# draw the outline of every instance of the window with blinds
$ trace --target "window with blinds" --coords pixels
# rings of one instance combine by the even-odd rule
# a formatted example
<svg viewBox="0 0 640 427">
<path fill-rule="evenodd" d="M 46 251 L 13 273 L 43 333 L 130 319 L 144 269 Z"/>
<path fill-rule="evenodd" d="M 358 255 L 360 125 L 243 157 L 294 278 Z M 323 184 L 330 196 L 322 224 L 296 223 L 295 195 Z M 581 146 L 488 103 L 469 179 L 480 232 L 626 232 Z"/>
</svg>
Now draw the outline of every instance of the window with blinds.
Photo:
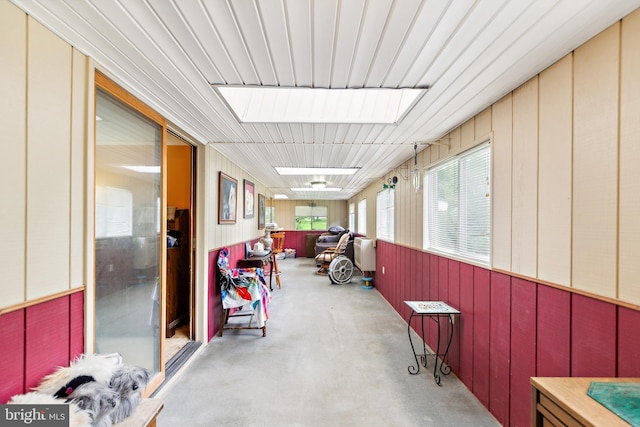
<svg viewBox="0 0 640 427">
<path fill-rule="evenodd" d="M 461 154 L 435 167 L 429 169 L 424 179 L 424 249 L 437 252 L 486 265 L 490 265 L 491 220 L 490 177 L 491 156 L 489 143 L 485 143 Z"/>
<path fill-rule="evenodd" d="M 348 225 L 349 229 L 351 232 L 355 232 L 355 203 L 351 202 L 349 205 L 348 210 L 349 208 L 348 215 Z"/>
<path fill-rule="evenodd" d="M 358 202 L 358 207 L 357 220 L 358 218 L 357 227 L 357 233 L 362 235 L 366 235 L 366 210 L 367 208 L 366 203 L 366 199 L 363 199 Z"/>
<path fill-rule="evenodd" d="M 390 242 L 394 242 L 394 189 L 387 188 L 377 193 L 376 218 L 376 237 Z"/>
</svg>

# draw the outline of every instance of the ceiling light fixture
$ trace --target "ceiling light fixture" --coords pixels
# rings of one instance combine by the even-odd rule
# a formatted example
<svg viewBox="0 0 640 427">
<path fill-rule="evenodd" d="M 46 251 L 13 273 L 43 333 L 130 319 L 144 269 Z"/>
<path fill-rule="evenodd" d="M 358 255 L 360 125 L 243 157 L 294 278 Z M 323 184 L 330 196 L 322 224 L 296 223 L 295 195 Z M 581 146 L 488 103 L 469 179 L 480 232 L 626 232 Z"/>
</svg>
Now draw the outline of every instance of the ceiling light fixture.
<svg viewBox="0 0 640 427">
<path fill-rule="evenodd" d="M 326 182 L 322 181 L 313 181 L 315 182 L 311 182 L 311 187 L 315 189 L 322 189 L 326 188 Z"/>
<path fill-rule="evenodd" d="M 303 188 L 291 188 L 291 191 L 296 192 L 321 191 L 340 191 L 343 189 L 341 188 L 328 187 L 322 188 L 305 187 Z"/>
<path fill-rule="evenodd" d="M 240 123 L 334 123 L 357 124 L 398 124 L 410 110 L 426 92 L 427 88 L 317 88 L 243 85 L 239 86 L 214 84 L 214 88 L 231 109 Z"/>
<path fill-rule="evenodd" d="M 285 194 L 274 194 L 274 199 L 288 199 L 288 196 Z"/>
<path fill-rule="evenodd" d="M 310 167 L 275 167 L 276 172 L 280 175 L 352 175 L 356 173 L 360 168 L 332 168 Z"/>
<path fill-rule="evenodd" d="M 152 173 L 157 174 L 161 173 L 160 166 L 131 166 L 123 165 L 122 167 L 129 170 L 140 173 Z"/>
</svg>

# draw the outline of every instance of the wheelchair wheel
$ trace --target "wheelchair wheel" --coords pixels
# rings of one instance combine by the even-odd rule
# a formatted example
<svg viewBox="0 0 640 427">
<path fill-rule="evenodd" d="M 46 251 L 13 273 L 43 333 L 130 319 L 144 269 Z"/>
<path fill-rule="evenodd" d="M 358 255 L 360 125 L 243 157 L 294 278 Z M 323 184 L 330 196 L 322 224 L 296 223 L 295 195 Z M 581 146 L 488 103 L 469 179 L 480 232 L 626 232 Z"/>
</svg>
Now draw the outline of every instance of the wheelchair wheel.
<svg viewBox="0 0 640 427">
<path fill-rule="evenodd" d="M 352 279 L 354 267 L 352 261 L 348 257 L 341 255 L 336 258 L 330 263 L 328 271 L 328 275 L 332 283 L 338 284 L 342 284 L 349 283 Z"/>
</svg>

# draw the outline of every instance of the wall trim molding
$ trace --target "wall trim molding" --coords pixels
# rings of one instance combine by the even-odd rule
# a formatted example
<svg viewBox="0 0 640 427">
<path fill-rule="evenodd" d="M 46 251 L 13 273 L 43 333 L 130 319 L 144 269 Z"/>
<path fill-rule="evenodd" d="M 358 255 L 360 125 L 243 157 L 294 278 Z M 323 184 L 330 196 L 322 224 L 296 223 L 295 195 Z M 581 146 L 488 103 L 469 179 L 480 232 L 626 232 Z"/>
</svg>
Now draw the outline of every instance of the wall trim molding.
<svg viewBox="0 0 640 427">
<path fill-rule="evenodd" d="M 82 286 L 70 289 L 53 294 L 43 297 L 9 306 L 8 307 L 0 308 L 0 316 L 8 313 L 53 300 L 76 293 L 85 291 L 86 286 L 84 285 Z"/>
</svg>

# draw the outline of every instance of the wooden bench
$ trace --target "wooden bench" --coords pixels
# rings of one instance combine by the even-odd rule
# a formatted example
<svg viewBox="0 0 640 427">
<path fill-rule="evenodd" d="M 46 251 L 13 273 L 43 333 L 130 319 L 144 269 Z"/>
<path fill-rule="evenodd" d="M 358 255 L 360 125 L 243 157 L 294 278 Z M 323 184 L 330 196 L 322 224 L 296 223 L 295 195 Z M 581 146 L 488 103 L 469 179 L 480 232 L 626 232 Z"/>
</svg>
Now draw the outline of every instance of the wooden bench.
<svg viewBox="0 0 640 427">
<path fill-rule="evenodd" d="M 156 419 L 160 412 L 163 408 L 164 404 L 162 400 L 153 398 L 143 398 L 133 414 L 120 422 L 114 425 L 118 427 L 156 427 Z"/>
</svg>

